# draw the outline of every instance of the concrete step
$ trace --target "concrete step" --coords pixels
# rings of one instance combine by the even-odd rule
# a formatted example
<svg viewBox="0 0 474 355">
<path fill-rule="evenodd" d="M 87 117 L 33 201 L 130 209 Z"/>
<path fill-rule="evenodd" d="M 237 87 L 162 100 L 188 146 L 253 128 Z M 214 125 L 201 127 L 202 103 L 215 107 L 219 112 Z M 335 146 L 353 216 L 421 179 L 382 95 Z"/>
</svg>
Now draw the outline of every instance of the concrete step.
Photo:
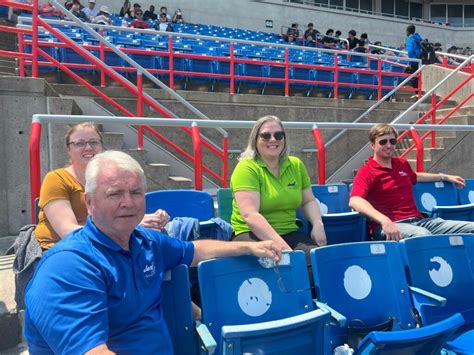
<svg viewBox="0 0 474 355">
<path fill-rule="evenodd" d="M 106 149 L 111 150 L 122 150 L 123 146 L 123 135 L 122 133 L 110 132 L 103 132 L 104 146 Z"/>
<path fill-rule="evenodd" d="M 147 160 L 147 151 L 143 149 L 142 150 L 136 149 L 125 149 L 124 151 L 137 161 L 141 166 L 144 170 L 147 164 L 146 158 Z"/>
<path fill-rule="evenodd" d="M 151 164 L 147 164 L 145 167 L 145 171 L 147 178 L 147 180 L 152 180 L 157 184 L 162 186 L 166 185 L 167 182 L 170 174 L 170 164 L 152 163 Z"/>
<path fill-rule="evenodd" d="M 169 176 L 170 183 L 169 181 L 170 186 L 174 186 L 173 187 L 169 187 L 169 189 L 190 189 L 194 186 L 192 180 L 184 177 L 173 176 Z"/>
<path fill-rule="evenodd" d="M 3 73 L 11 74 L 12 75 L 16 75 L 16 68 L 14 67 L 9 66 L 5 66 L 0 64 L 0 72 Z"/>
<path fill-rule="evenodd" d="M 424 151 L 424 159 L 428 161 L 431 161 L 432 157 L 432 154 L 434 154 L 434 151 L 442 151 L 445 149 L 441 147 L 436 147 L 438 148 L 425 148 Z M 405 156 L 405 159 L 410 160 L 416 160 L 416 151 L 417 150 L 413 149 Z M 398 151 L 400 155 L 404 153 L 407 150 L 405 149 L 400 149 L 402 150 L 398 150 Z"/>
</svg>

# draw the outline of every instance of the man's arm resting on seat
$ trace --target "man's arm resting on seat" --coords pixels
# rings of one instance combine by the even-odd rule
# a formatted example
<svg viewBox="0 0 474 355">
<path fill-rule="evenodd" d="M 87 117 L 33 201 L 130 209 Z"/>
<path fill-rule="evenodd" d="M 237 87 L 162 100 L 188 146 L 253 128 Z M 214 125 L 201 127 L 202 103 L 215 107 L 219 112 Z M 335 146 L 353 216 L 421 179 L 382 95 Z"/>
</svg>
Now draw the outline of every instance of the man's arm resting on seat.
<svg viewBox="0 0 474 355">
<path fill-rule="evenodd" d="M 361 197 L 357 196 L 350 197 L 349 205 L 351 208 L 373 220 L 381 225 L 382 229 L 386 236 L 386 240 L 393 240 L 397 241 L 401 239 L 401 234 L 397 226 L 386 216 L 377 210 L 365 199 Z"/>
<path fill-rule="evenodd" d="M 282 248 L 273 241 L 268 240 L 259 242 L 232 242 L 209 240 L 202 240 L 198 241 L 194 241 L 194 257 L 191 266 L 196 266 L 200 261 L 218 257 L 233 256 L 237 256 L 250 254 L 259 257 L 268 257 L 276 261 L 279 261 L 281 257 L 281 252 Z"/>
<path fill-rule="evenodd" d="M 102 344 L 90 350 L 85 353 L 87 355 L 108 355 L 117 354 L 109 350 L 106 344 Z"/>
<path fill-rule="evenodd" d="M 420 182 L 432 182 L 445 181 L 450 182 L 456 185 L 456 187 L 461 188 L 465 187 L 465 181 L 462 177 L 454 175 L 449 175 L 441 173 L 434 174 L 432 173 L 418 172 L 416 173 L 417 177 L 417 181 Z"/>
</svg>

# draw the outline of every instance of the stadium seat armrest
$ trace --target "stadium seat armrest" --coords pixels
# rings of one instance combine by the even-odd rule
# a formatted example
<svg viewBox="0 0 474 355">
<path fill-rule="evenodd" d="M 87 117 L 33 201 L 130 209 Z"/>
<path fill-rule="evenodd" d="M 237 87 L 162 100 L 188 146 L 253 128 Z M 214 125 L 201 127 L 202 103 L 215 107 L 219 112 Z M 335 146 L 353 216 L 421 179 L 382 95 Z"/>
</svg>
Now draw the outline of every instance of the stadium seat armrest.
<svg viewBox="0 0 474 355">
<path fill-rule="evenodd" d="M 196 331 L 199 336 L 202 345 L 205 349 L 205 351 L 209 354 L 214 354 L 215 351 L 217 347 L 217 344 L 206 325 L 202 323 L 199 321 L 195 321 L 195 327 Z"/>
<path fill-rule="evenodd" d="M 330 312 L 331 314 L 331 319 L 336 322 L 336 325 L 341 327 L 345 326 L 346 321 L 346 317 L 341 314 L 326 304 L 325 303 L 314 300 L 314 302 L 318 308 L 326 310 Z"/>
<path fill-rule="evenodd" d="M 415 304 L 421 304 L 441 307 L 445 305 L 447 300 L 445 298 L 419 288 L 410 286 L 410 289 L 412 293 L 414 300 Z"/>
</svg>

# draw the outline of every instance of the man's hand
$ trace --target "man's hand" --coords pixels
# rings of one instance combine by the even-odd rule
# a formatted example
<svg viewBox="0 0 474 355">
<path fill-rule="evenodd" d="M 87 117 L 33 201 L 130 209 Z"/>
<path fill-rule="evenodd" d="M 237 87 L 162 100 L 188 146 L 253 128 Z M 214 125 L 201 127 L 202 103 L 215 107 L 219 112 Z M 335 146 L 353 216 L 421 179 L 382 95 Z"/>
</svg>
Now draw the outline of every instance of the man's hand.
<svg viewBox="0 0 474 355">
<path fill-rule="evenodd" d="M 273 241 L 267 240 L 268 241 L 254 242 L 249 242 L 248 249 L 249 253 L 257 257 L 268 257 L 277 262 L 281 259 L 282 248 Z"/>
<path fill-rule="evenodd" d="M 311 237 L 314 242 L 319 246 L 323 246 L 327 245 L 327 240 L 326 235 L 324 229 L 321 230 L 321 229 L 314 226 L 313 227 L 311 231 Z"/>
<path fill-rule="evenodd" d="M 462 177 L 453 175 L 449 175 L 443 174 L 445 180 L 454 184 L 458 188 L 464 188 L 465 186 L 465 181 Z"/>
<path fill-rule="evenodd" d="M 387 221 L 382 222 L 381 227 L 386 236 L 386 240 L 391 240 L 398 241 L 402 239 L 402 236 L 400 231 L 396 224 L 390 220 L 385 220 Z"/>
<path fill-rule="evenodd" d="M 161 231 L 164 227 L 169 221 L 170 217 L 169 216 L 164 210 L 158 209 L 155 213 L 151 214 L 145 214 L 145 215 L 140 224 L 143 227 L 156 230 Z"/>
</svg>

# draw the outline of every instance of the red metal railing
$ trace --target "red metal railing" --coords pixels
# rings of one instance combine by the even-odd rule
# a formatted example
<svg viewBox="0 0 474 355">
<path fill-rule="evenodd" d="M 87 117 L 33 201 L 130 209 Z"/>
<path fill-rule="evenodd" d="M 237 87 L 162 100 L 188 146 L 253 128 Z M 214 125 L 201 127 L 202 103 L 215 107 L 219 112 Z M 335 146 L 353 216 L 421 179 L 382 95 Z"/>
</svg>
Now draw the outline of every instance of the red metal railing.
<svg viewBox="0 0 474 355">
<path fill-rule="evenodd" d="M 439 101 L 437 103 L 437 98 L 434 92 L 431 96 L 431 108 L 426 112 L 417 120 L 413 123 L 418 124 L 425 123 L 426 119 L 430 119 L 429 123 L 439 125 L 445 123 L 449 118 L 474 97 L 474 93 L 471 92 L 446 114 L 446 115 L 436 123 L 438 115 L 437 110 L 451 98 L 455 94 L 469 83 L 474 77 L 474 72 L 472 72 L 453 89 Z M 402 133 L 398 138 L 399 142 L 405 138 L 409 133 L 413 136 L 414 143 L 399 156 L 405 157 L 414 149 L 416 149 L 416 169 L 420 172 L 424 171 L 424 151 L 423 142 L 428 136 L 431 140 L 430 145 L 431 148 L 436 148 L 436 133 L 433 131 L 429 131 L 419 137 L 417 133 L 410 130 Z"/>
<path fill-rule="evenodd" d="M 175 89 L 175 76 L 180 75 L 190 77 L 203 77 L 229 80 L 230 93 L 235 94 L 235 82 L 244 80 L 253 81 L 262 81 L 272 83 L 283 83 L 285 96 L 289 96 L 291 84 L 325 85 L 334 87 L 334 98 L 338 99 L 339 87 L 348 87 L 372 89 L 377 93 L 377 98 L 381 99 L 383 91 L 393 89 L 393 85 L 382 85 L 382 76 L 406 77 L 410 74 L 396 72 L 382 71 L 382 62 L 395 63 L 385 59 L 371 56 L 367 60 L 377 61 L 377 69 L 371 69 L 351 68 L 339 65 L 338 54 L 346 52 L 339 52 L 334 54 L 333 65 L 323 65 L 296 63 L 289 60 L 288 48 L 285 52 L 284 61 L 276 61 L 256 59 L 239 58 L 235 56 L 232 43 L 229 57 L 174 52 L 172 38 L 169 36 L 168 51 L 147 50 L 132 48 L 119 48 L 123 53 L 167 57 L 169 65 L 168 69 L 145 68 L 151 73 L 169 75 L 169 88 Z M 229 73 L 200 72 L 174 69 L 173 58 L 194 59 L 206 61 L 229 62 Z M 267 65 L 275 68 L 280 67 L 284 69 L 283 77 L 269 77 L 242 75 L 235 74 L 235 66 L 240 63 L 263 66 Z M 290 78 L 289 72 L 290 68 L 313 69 L 335 73 L 332 81 L 297 79 Z M 339 81 L 339 72 L 377 75 L 377 84 L 365 84 Z M 90 51 L 98 51 L 100 59 L 105 58 L 105 52 L 113 52 L 108 48 L 102 45 L 93 45 L 85 44 L 80 46 Z M 69 48 L 67 43 L 39 41 L 39 47 L 52 47 Z M 62 62 L 71 68 L 82 69 L 97 69 L 97 65 Z M 115 70 L 126 72 L 136 72 L 137 68 L 124 66 L 109 66 Z M 418 92 L 419 88 L 405 87 L 400 90 Z M 40 61 L 39 66 L 51 66 L 50 62 Z M 23 45 L 31 45 L 33 41 L 23 40 Z M 23 65 L 31 65 L 31 61 L 25 60 Z M 101 79 L 101 85 L 104 85 L 104 79 Z M 73 40 L 69 41 L 77 45 Z M 103 73 L 102 69 L 101 78 Z"/>
</svg>

